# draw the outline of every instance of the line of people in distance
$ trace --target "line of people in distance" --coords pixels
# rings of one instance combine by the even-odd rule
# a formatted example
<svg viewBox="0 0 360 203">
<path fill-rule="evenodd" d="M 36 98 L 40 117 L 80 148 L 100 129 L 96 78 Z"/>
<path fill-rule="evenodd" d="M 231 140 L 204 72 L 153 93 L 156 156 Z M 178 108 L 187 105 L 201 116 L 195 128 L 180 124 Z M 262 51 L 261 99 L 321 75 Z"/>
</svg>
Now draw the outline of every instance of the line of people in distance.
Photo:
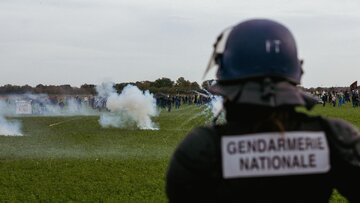
<svg viewBox="0 0 360 203">
<path fill-rule="evenodd" d="M 180 106 L 185 104 L 190 105 L 194 104 L 195 105 L 201 105 L 206 104 L 211 101 L 211 97 L 198 94 L 192 95 L 179 95 L 173 96 L 169 95 L 157 94 L 156 96 L 155 94 L 156 102 L 157 106 L 164 109 L 167 109 L 168 112 L 170 112 L 172 108 L 178 109 Z"/>
<path fill-rule="evenodd" d="M 359 91 L 356 89 L 349 91 L 327 91 L 329 92 L 324 91 L 320 94 L 322 95 L 318 95 L 323 106 L 325 106 L 327 102 L 328 103 L 335 107 L 337 106 L 340 107 L 345 104 L 351 102 L 352 106 L 354 107 L 358 107 L 360 103 Z"/>
</svg>

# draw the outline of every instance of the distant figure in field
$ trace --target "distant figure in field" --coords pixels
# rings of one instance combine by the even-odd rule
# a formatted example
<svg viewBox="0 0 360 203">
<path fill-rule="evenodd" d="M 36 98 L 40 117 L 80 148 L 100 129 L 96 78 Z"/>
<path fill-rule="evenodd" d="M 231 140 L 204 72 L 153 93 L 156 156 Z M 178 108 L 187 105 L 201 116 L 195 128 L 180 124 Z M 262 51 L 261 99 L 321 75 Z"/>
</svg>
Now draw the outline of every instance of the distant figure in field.
<svg viewBox="0 0 360 203">
<path fill-rule="evenodd" d="M 352 90 L 352 103 L 353 107 L 358 107 L 358 105 L 359 95 L 358 90 Z"/>
<path fill-rule="evenodd" d="M 355 183 L 360 179 L 360 135 L 358 130 L 351 124 L 342 120 L 312 116 L 296 111 L 295 107 L 302 106 L 310 110 L 318 101 L 303 92 L 296 86 L 300 83 L 302 72 L 302 60 L 298 59 L 296 44 L 291 32 L 283 25 L 275 21 L 263 19 L 256 19 L 243 22 L 227 29 L 221 33 L 214 46 L 214 51 L 208 69 L 215 65 L 217 66 L 217 84 L 210 87 L 211 93 L 223 95 L 226 123 L 194 128 L 178 146 L 171 159 L 166 176 L 166 192 L 169 202 L 284 202 L 288 203 L 301 202 L 328 202 L 334 187 L 351 202 L 360 202 L 360 192 Z"/>
<path fill-rule="evenodd" d="M 167 104 L 168 112 L 171 112 L 172 102 L 172 98 L 168 95 L 166 102 Z"/>
<path fill-rule="evenodd" d="M 336 94 L 337 93 L 333 92 L 331 94 L 331 102 L 334 108 L 336 106 L 336 102 L 337 98 L 336 99 Z"/>
<path fill-rule="evenodd" d="M 323 102 L 323 106 L 324 108 L 328 99 L 327 98 L 328 96 L 326 92 L 324 90 L 321 96 L 322 102 Z"/>
<path fill-rule="evenodd" d="M 339 99 L 338 104 L 339 108 L 340 107 L 344 104 L 345 104 L 345 101 L 344 94 L 341 90 L 338 94 L 338 101 Z"/>
<path fill-rule="evenodd" d="M 350 102 L 350 96 L 349 91 L 346 90 L 344 94 L 345 103 L 346 102 Z"/>
</svg>

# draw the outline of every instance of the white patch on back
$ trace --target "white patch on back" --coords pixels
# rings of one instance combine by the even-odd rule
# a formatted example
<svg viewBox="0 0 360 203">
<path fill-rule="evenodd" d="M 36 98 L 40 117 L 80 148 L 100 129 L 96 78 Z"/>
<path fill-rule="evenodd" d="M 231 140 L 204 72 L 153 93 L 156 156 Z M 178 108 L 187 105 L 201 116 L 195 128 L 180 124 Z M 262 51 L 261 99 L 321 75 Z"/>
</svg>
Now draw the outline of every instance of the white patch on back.
<svg viewBox="0 0 360 203">
<path fill-rule="evenodd" d="M 229 136 L 222 136 L 221 141 L 222 161 L 223 177 L 226 179 L 230 178 L 247 177 L 275 176 L 296 175 L 304 174 L 325 173 L 330 170 L 329 147 L 324 132 L 295 131 L 297 132 L 285 132 L 281 134 L 277 132 Z"/>
</svg>

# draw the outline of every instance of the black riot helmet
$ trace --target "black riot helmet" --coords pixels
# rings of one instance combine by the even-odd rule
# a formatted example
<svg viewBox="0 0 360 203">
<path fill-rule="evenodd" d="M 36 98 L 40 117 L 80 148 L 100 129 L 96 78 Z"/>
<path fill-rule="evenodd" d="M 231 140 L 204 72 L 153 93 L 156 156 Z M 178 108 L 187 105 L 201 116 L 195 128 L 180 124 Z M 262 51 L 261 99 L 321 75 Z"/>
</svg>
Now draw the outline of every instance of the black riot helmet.
<svg viewBox="0 0 360 203">
<path fill-rule="evenodd" d="M 218 65 L 217 75 L 218 81 L 233 81 L 259 77 L 276 77 L 285 79 L 296 84 L 300 84 L 301 74 L 302 76 L 301 63 L 298 58 L 296 44 L 294 38 L 289 30 L 283 25 L 275 21 L 263 19 L 255 19 L 246 21 L 226 30 L 219 36 L 215 45 L 214 56 L 211 60 Z"/>
<path fill-rule="evenodd" d="M 300 83 L 302 72 L 302 60 L 298 59 L 296 43 L 294 38 L 290 31 L 283 25 L 275 21 L 264 19 L 254 19 L 242 22 L 222 32 L 217 39 L 214 45 L 214 51 L 210 60 L 206 73 L 212 66 L 217 66 L 217 84 L 210 88 L 210 91 L 225 96 L 234 102 L 241 103 L 247 103 L 275 107 L 283 105 L 306 105 L 307 94 L 306 96 L 297 89 L 296 85 Z"/>
</svg>

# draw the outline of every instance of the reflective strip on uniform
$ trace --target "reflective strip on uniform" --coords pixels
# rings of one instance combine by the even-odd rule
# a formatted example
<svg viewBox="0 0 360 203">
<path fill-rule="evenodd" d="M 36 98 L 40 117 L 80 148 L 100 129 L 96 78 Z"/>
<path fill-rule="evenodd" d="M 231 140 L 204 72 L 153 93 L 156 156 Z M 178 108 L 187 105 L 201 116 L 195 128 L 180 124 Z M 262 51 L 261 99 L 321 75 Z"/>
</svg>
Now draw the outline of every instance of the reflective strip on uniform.
<svg viewBox="0 0 360 203">
<path fill-rule="evenodd" d="M 253 177 L 270 176 L 278 176 L 323 173 L 325 173 L 330 170 L 329 148 L 324 132 L 295 131 L 295 132 L 272 133 L 274 132 L 265 133 L 241 135 L 222 136 L 221 141 L 222 160 L 223 178 Z"/>
</svg>

